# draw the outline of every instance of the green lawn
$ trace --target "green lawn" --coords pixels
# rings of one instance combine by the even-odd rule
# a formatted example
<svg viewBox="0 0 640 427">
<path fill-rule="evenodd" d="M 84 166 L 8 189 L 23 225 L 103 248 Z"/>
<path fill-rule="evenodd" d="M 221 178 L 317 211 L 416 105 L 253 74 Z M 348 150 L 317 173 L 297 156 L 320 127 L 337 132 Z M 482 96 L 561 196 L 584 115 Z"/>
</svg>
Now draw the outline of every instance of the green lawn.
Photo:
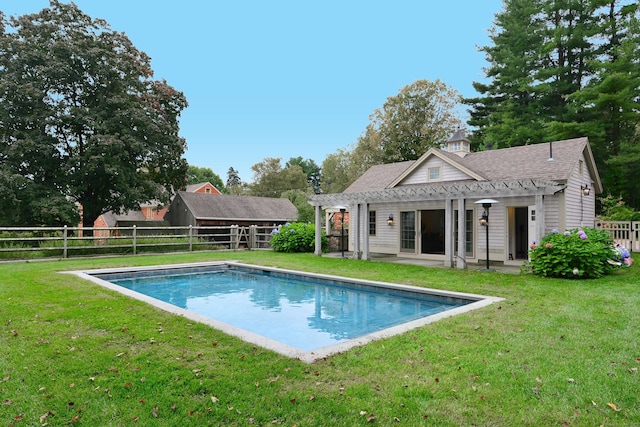
<svg viewBox="0 0 640 427">
<path fill-rule="evenodd" d="M 0 426 L 123 426 L 127 425 L 322 426 L 396 425 L 411 426 L 640 426 L 640 274 L 638 265 L 599 280 L 567 281 L 497 273 L 483 273 L 292 254 L 248 252 L 206 253 L 0 264 Z M 230 259 L 264 265 L 504 297 L 505 301 L 309 364 L 289 359 L 178 316 L 171 315 L 60 271 L 79 269 L 213 260 Z"/>
</svg>

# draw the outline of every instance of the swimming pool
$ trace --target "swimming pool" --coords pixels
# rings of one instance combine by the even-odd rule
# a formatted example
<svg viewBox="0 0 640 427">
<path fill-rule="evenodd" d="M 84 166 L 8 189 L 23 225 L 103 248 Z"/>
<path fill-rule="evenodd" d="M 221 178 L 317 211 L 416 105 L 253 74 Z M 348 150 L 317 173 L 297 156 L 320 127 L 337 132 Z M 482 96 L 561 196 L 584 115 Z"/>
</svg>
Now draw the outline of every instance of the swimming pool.
<svg viewBox="0 0 640 427">
<path fill-rule="evenodd" d="M 170 265 L 151 267 L 73 272 L 98 284 L 152 304 L 157 307 L 210 325 L 247 341 L 308 362 L 362 344 L 406 331 L 445 317 L 488 305 L 499 298 L 429 289 L 386 283 L 365 281 L 229 262 Z"/>
</svg>

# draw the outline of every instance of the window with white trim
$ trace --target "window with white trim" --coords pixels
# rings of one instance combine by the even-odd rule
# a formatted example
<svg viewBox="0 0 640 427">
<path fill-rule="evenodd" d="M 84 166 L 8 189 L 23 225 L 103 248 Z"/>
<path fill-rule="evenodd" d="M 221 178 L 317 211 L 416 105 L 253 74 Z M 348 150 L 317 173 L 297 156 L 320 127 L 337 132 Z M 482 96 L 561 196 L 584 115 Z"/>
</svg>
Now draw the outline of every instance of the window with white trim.
<svg viewBox="0 0 640 427">
<path fill-rule="evenodd" d="M 432 166 L 427 168 L 427 180 L 428 182 L 437 181 L 441 181 L 442 179 L 442 166 Z"/>
</svg>

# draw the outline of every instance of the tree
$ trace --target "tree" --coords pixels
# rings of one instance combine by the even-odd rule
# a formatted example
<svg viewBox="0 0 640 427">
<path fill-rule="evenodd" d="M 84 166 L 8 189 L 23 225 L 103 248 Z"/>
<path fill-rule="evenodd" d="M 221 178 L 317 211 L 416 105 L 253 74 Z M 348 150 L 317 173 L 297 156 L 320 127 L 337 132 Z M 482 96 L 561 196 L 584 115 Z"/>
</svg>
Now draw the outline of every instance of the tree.
<svg viewBox="0 0 640 427">
<path fill-rule="evenodd" d="M 138 209 L 140 203 L 155 200 L 168 202 L 174 189 L 183 188 L 186 181 L 187 163 L 182 157 L 187 145 L 179 135 L 178 117 L 187 105 L 184 95 L 162 81 L 154 80 L 149 57 L 137 49 L 124 34 L 113 31 L 104 20 L 93 20 L 72 3 L 65 4 L 52 0 L 49 7 L 38 13 L 7 19 L 0 17 L 0 154 L 3 175 L 22 178 L 24 188 L 38 188 L 35 192 L 19 191 L 15 194 L 25 207 L 34 205 L 27 197 L 46 197 L 81 204 L 83 212 L 83 226 L 91 227 L 98 216 L 105 212 Z M 5 198 L 5 191 L 0 191 L 0 198 Z"/>
<path fill-rule="evenodd" d="M 285 168 L 281 167 L 281 158 L 272 158 L 268 157 L 261 162 L 253 165 L 251 168 L 254 173 L 253 183 L 249 185 L 249 191 L 251 195 L 266 197 L 282 197 L 287 191 L 294 190 L 306 191 L 308 187 L 307 180 L 307 176 L 303 171 L 301 167 L 297 165 L 292 165 Z"/>
<path fill-rule="evenodd" d="M 223 182 L 220 176 L 214 173 L 212 169 L 204 167 L 200 167 L 189 165 L 188 170 L 188 184 L 196 184 L 206 182 L 208 182 L 215 186 L 221 193 L 226 193 L 227 191 Z"/>
<path fill-rule="evenodd" d="M 637 208 L 637 187 L 628 183 L 635 181 L 634 166 L 626 162 L 636 150 L 639 141 L 638 126 L 640 122 L 640 49 L 639 6 L 637 0 L 506 0 L 502 12 L 496 15 L 495 24 L 490 37 L 493 45 L 483 47 L 489 65 L 485 71 L 490 83 L 473 83 L 481 96 L 464 101 L 471 106 L 469 125 L 475 128 L 470 138 L 475 146 L 488 142 L 503 147 L 588 136 L 604 184 L 615 194 L 621 194 Z M 622 146 L 626 151 L 620 156 Z"/>
<path fill-rule="evenodd" d="M 425 80 L 419 80 L 399 90 L 399 95 L 388 98 L 383 106 L 370 115 L 370 123 L 354 145 L 346 149 L 340 149 L 335 153 L 328 155 L 323 162 L 321 188 L 324 193 L 336 193 L 344 190 L 368 169 L 375 165 L 417 159 L 432 147 L 441 147 L 462 123 L 456 110 L 461 98 L 457 92 L 439 80 L 432 82 Z"/>
<path fill-rule="evenodd" d="M 376 110 L 371 116 L 371 122 L 363 138 L 365 140 L 372 138 L 378 143 L 382 152 L 382 163 L 389 163 L 417 159 L 432 147 L 438 147 L 446 141 L 461 123 L 455 110 L 462 98 L 457 92 L 439 80 L 432 82 L 425 80 L 418 80 L 410 85 L 406 86 L 395 96 L 388 98 L 382 108 Z"/>
<path fill-rule="evenodd" d="M 321 192 L 329 194 L 334 193 L 339 193 L 345 190 L 359 175 L 352 173 L 353 168 L 355 164 L 353 160 L 353 152 L 345 149 L 338 149 L 336 153 L 331 153 L 326 156 L 322 164 Z"/>
<path fill-rule="evenodd" d="M 307 181 L 309 185 L 313 190 L 315 194 L 320 194 L 321 168 L 316 164 L 314 160 L 310 159 L 303 160 L 301 156 L 298 157 L 293 157 L 286 163 L 285 168 L 287 168 L 295 165 L 299 166 L 302 170 L 307 176 Z"/>
<path fill-rule="evenodd" d="M 239 176 L 239 172 L 232 167 L 230 167 L 227 172 L 227 176 L 226 187 L 230 194 L 234 195 L 241 194 L 243 190 L 243 183 Z"/>
</svg>

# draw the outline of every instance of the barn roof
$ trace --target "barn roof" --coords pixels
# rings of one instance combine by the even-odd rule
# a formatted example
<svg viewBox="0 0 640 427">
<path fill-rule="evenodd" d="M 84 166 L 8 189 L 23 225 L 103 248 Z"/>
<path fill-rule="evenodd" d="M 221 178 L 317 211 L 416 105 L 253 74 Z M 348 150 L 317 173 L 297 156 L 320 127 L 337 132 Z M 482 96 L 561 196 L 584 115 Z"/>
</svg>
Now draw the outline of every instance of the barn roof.
<svg viewBox="0 0 640 427">
<path fill-rule="evenodd" d="M 280 221 L 291 221 L 296 220 L 298 215 L 297 208 L 287 198 L 272 198 L 249 196 L 219 195 L 212 197 L 208 194 L 192 193 L 181 191 L 177 194 L 196 219 L 219 220 L 231 220 Z"/>
</svg>

